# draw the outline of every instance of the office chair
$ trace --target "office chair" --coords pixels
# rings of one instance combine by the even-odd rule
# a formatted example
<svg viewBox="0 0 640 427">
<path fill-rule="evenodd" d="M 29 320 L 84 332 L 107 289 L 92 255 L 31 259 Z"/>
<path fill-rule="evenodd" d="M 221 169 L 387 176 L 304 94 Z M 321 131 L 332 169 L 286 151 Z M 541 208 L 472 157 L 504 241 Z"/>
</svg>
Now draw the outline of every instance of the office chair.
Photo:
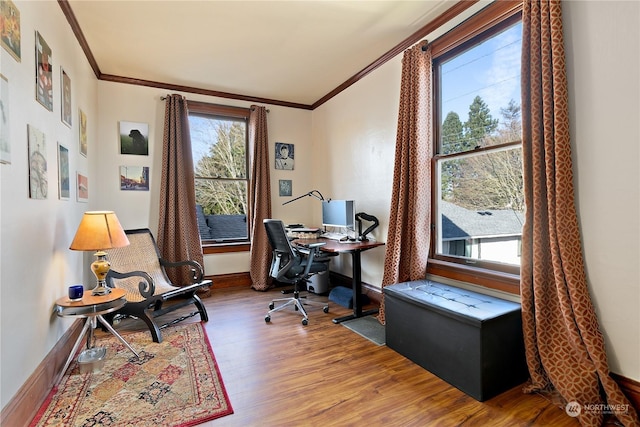
<svg viewBox="0 0 640 427">
<path fill-rule="evenodd" d="M 300 297 L 300 284 L 307 282 L 311 275 L 328 270 L 328 258 L 318 257 L 319 247 L 325 244 L 320 242 L 307 245 L 308 253 L 302 251 L 292 246 L 287 236 L 284 224 L 281 220 L 265 219 L 263 221 L 269 241 L 273 251 L 272 262 L 269 275 L 277 281 L 294 285 L 293 297 L 274 299 L 269 305 L 270 310 L 265 317 L 265 322 L 269 323 L 271 319 L 271 314 L 291 306 L 303 316 L 302 325 L 308 325 L 308 315 L 303 305 L 322 305 L 324 313 L 329 313 L 329 306 L 324 303 L 306 300 L 306 297 Z M 276 307 L 276 303 L 284 303 Z"/>
</svg>

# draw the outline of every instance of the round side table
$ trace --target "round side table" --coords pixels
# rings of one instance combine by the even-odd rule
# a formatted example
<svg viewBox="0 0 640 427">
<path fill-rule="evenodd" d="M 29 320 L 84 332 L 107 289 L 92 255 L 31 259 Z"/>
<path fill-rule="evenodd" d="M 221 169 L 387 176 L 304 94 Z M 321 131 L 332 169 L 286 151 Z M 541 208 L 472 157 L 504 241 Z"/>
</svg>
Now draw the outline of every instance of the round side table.
<svg viewBox="0 0 640 427">
<path fill-rule="evenodd" d="M 87 350 L 92 350 L 93 335 L 93 331 L 97 326 L 98 321 L 115 336 L 137 357 L 140 356 L 123 337 L 106 321 L 102 315 L 118 310 L 126 304 L 125 293 L 124 289 L 113 288 L 109 294 L 98 296 L 91 295 L 91 292 L 85 292 L 82 299 L 77 301 L 71 301 L 68 296 L 62 297 L 55 301 L 55 306 L 56 314 L 61 317 L 87 318 L 85 324 L 79 336 L 76 341 L 61 373 L 60 378 L 63 376 L 80 345 L 85 334 L 88 334 L 87 341 Z"/>
</svg>

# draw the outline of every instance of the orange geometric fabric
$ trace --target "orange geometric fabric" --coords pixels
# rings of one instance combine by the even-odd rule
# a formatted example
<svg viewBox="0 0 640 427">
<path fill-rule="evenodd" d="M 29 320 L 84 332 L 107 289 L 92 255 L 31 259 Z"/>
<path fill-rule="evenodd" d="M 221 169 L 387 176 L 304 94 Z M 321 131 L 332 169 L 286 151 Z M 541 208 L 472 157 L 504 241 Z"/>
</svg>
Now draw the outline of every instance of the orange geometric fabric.
<svg viewBox="0 0 640 427">
<path fill-rule="evenodd" d="M 568 109 L 568 102 L 561 6 L 560 1 L 543 0 L 523 2 L 522 94 L 523 128 L 523 151 L 525 184 L 526 218 L 522 240 L 521 290 L 523 324 L 527 360 L 532 382 L 524 391 L 553 392 L 559 394 L 584 426 L 601 426 L 606 408 L 627 426 L 639 426 L 637 414 L 610 375 L 604 341 L 588 289 L 583 260 L 580 231 L 575 207 Z"/>
</svg>

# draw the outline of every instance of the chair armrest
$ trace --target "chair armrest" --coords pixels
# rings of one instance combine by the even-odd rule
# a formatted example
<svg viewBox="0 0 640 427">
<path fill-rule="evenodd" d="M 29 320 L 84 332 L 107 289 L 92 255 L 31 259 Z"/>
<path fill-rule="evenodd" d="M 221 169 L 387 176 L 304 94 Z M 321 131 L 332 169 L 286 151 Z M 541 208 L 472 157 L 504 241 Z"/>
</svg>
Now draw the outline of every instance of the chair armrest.
<svg viewBox="0 0 640 427">
<path fill-rule="evenodd" d="M 138 283 L 138 290 L 143 297 L 147 299 L 153 296 L 155 292 L 155 286 L 153 278 L 145 272 L 141 271 L 134 271 L 123 273 L 113 270 L 109 270 L 106 279 L 108 286 L 112 288 L 116 288 L 113 279 L 123 279 L 131 277 L 141 277 L 143 280 Z"/>
<path fill-rule="evenodd" d="M 173 268 L 185 266 L 191 266 L 192 278 L 192 283 L 197 283 L 202 282 L 204 276 L 204 272 L 202 266 L 197 262 L 192 260 L 188 260 L 173 262 L 160 258 L 159 261 L 161 265 L 166 268 Z"/>
</svg>

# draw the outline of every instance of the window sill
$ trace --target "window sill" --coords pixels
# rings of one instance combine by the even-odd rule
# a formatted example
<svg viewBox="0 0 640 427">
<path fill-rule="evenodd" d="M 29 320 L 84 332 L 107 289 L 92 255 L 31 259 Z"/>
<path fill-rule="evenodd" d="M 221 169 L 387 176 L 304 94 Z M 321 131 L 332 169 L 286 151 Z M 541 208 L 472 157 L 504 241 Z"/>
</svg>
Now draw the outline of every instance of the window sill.
<svg viewBox="0 0 640 427">
<path fill-rule="evenodd" d="M 202 246 L 203 254 L 231 253 L 238 252 L 248 252 L 252 245 L 248 242 L 240 242 L 238 243 L 203 243 Z"/>
<path fill-rule="evenodd" d="M 518 295 L 520 294 L 520 275 L 507 273 L 484 269 L 470 267 L 445 261 L 433 259 L 428 259 L 427 273 L 477 285 L 496 290 Z"/>
</svg>

